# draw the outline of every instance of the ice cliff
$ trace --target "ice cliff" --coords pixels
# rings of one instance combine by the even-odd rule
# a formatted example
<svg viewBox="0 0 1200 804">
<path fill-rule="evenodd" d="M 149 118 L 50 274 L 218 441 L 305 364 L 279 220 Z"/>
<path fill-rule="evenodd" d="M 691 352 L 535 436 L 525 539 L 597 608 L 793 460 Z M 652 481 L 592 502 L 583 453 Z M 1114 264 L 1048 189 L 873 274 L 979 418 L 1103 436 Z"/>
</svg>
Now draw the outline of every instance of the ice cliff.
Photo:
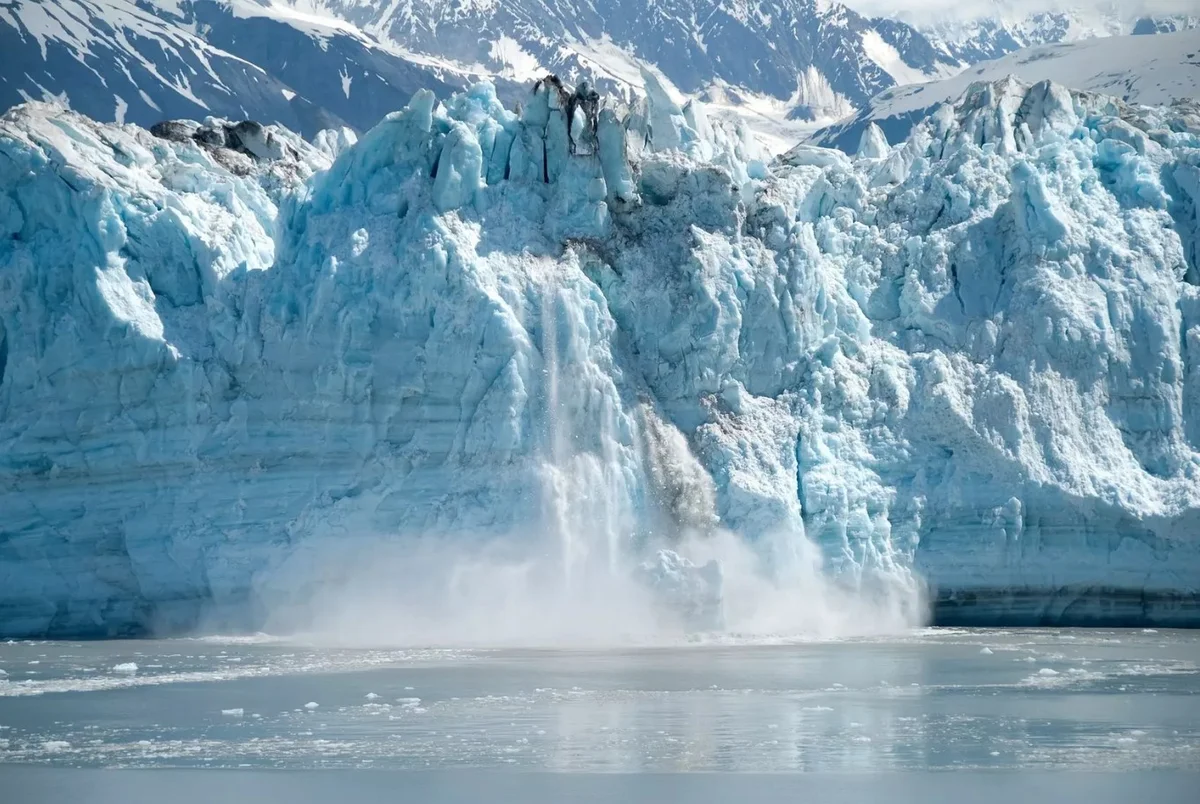
<svg viewBox="0 0 1200 804">
<path fill-rule="evenodd" d="M 533 540 L 555 556 L 565 584 L 605 566 L 711 601 L 723 569 L 684 548 L 730 533 L 751 546 L 766 584 L 815 544 L 838 587 L 895 596 L 924 579 L 940 622 L 1200 622 L 1200 128 L 1185 108 L 1145 108 L 1012 81 L 974 87 L 957 107 L 944 106 L 897 148 L 869 135 L 858 158 L 804 145 L 769 165 L 743 134 L 710 125 L 698 104 L 679 109 L 653 88 L 650 102 L 627 110 L 542 82 L 518 113 L 504 109 L 486 84 L 441 102 L 424 92 L 361 138 L 326 131 L 312 145 L 287 132 L 209 120 L 156 130 L 106 125 L 44 105 L 22 105 L 0 120 L 0 635 L 103 635 L 189 627 L 209 616 L 256 624 L 292 579 L 318 575 L 330 556 L 371 539 Z"/>
</svg>

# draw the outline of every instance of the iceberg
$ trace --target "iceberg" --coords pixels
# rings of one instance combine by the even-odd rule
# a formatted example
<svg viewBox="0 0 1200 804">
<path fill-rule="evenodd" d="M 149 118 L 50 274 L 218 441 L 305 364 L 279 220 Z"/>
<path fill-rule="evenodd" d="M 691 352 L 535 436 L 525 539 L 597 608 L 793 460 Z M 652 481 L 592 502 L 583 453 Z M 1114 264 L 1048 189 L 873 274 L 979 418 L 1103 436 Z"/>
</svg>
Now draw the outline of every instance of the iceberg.
<svg viewBox="0 0 1200 804">
<path fill-rule="evenodd" d="M 27 103 L 0 118 L 0 636 L 85 637 L 171 632 L 208 624 L 254 627 L 338 574 L 353 585 L 352 553 L 361 552 L 388 584 L 381 558 L 407 542 L 507 546 L 547 560 L 522 577 L 585 591 L 596 608 L 673 595 L 685 618 L 735 630 L 807 628 L 826 615 L 914 622 L 928 597 L 936 623 L 1197 623 L 1200 613 L 1200 130 L 1185 107 L 1134 107 L 1049 84 L 984 84 L 923 122 L 896 148 L 870 133 L 856 159 L 809 146 L 770 162 L 748 135 L 660 97 L 586 113 L 585 94 L 544 80 L 519 111 L 506 110 L 486 83 L 442 101 L 424 91 L 361 137 L 330 131 L 309 144 L 285 129 L 211 120 L 158 130 L 100 124 L 55 107 Z M 748 577 L 712 545 L 743 544 Z"/>
</svg>

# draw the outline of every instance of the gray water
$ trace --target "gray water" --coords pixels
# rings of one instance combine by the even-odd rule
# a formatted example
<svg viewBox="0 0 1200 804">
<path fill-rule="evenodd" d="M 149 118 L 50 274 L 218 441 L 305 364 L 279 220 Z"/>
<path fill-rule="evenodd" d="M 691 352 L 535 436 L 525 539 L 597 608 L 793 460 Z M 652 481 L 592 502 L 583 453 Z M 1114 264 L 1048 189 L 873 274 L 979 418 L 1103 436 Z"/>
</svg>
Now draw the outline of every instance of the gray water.
<svg viewBox="0 0 1200 804">
<path fill-rule="evenodd" d="M 768 644 L 696 644 L 621 650 L 488 650 L 338 649 L 258 638 L 73 643 L 24 641 L 0 646 L 0 783 L 57 783 L 91 777 L 44 773 L 29 766 L 59 768 L 224 769 L 188 779 L 251 779 L 255 771 L 374 768 L 394 772 L 426 771 L 421 784 L 446 777 L 461 785 L 497 770 L 597 774 L 652 774 L 694 771 L 743 774 L 793 772 L 864 779 L 941 771 L 1139 771 L 1165 791 L 1178 772 L 1200 771 L 1200 631 L 929 629 L 884 639 Z M 1191 778 L 1180 790 L 1200 790 Z"/>
</svg>

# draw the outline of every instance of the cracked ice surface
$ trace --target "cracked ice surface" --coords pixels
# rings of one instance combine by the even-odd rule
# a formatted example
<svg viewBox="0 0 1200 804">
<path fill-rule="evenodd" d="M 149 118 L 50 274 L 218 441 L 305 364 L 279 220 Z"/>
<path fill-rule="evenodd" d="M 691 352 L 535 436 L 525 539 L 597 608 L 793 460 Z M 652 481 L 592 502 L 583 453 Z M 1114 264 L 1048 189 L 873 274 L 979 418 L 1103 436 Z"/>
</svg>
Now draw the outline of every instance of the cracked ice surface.
<svg viewBox="0 0 1200 804">
<path fill-rule="evenodd" d="M 274 128 L 282 159 L 232 156 L 33 103 L 0 121 L 0 632 L 16 635 L 124 633 L 195 625 L 206 617 L 255 624 L 267 607 L 325 571 L 328 557 L 370 540 L 432 535 L 517 542 L 550 538 L 563 577 L 652 565 L 656 576 L 708 566 L 705 551 L 683 559 L 672 551 L 721 532 L 752 545 L 766 584 L 819 546 L 826 576 L 849 588 L 912 588 L 914 571 L 945 593 L 1025 591 L 1034 611 L 1068 619 L 1077 589 L 1117 590 L 1144 616 L 1156 595 L 1195 596 L 1200 586 L 1200 134 L 1188 108 L 1135 108 L 1050 85 L 976 85 L 956 108 L 944 106 L 895 149 L 871 138 L 856 158 L 804 145 L 769 165 L 745 134 L 710 124 L 697 104 L 680 110 L 659 93 L 633 109 L 602 107 L 596 128 L 545 84 L 514 114 L 484 84 L 440 103 L 425 92 L 355 142 L 331 133 L 313 146 Z M 729 585 L 728 572 L 666 582 L 710 600 L 707 578 Z"/>
</svg>

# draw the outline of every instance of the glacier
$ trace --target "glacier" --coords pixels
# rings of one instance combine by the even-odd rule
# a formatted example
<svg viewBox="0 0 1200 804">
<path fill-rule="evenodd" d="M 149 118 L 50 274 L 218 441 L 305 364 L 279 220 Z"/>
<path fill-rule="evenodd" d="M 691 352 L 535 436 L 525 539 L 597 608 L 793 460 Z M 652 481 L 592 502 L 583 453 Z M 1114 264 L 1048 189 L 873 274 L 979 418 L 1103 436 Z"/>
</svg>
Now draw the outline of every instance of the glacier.
<svg viewBox="0 0 1200 804">
<path fill-rule="evenodd" d="M 643 589 L 675 603 L 684 626 L 751 632 L 864 628 L 931 617 L 937 623 L 1197 624 L 1200 614 L 1200 128 L 1186 107 L 1139 107 L 1046 83 L 981 83 L 892 146 L 870 129 L 857 156 L 805 145 L 771 161 L 744 130 L 709 121 L 701 104 L 676 105 L 648 77 L 649 98 L 627 107 L 541 81 L 518 111 L 507 110 L 487 83 L 440 101 L 425 90 L 365 134 L 325 131 L 310 143 L 284 129 L 210 120 L 155 129 L 102 124 L 50 105 L 26 103 L 0 118 L 0 635 L 79 637 L 167 633 L 201 626 L 257 628 L 281 611 L 324 607 L 323 588 L 362 593 L 355 617 L 385 627 L 371 607 L 396 588 L 434 596 L 443 581 L 475 609 L 504 608 L 509 576 L 578 592 L 567 605 L 528 599 L 512 616 L 599 617 L 630 608 Z M 471 569 L 425 560 L 459 546 Z"/>
</svg>

